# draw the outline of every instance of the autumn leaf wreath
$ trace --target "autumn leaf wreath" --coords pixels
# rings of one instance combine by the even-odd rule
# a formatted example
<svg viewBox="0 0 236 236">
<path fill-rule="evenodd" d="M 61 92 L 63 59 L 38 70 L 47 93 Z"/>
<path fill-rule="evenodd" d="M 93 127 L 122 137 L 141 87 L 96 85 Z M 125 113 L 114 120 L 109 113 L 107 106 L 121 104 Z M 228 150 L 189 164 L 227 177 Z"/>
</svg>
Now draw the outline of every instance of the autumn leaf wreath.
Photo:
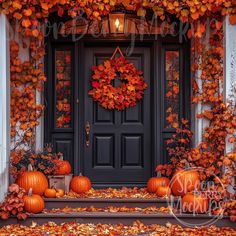
<svg viewBox="0 0 236 236">
<path fill-rule="evenodd" d="M 147 87 L 143 77 L 143 72 L 139 70 L 122 55 L 116 58 L 112 57 L 104 62 L 104 63 L 97 66 L 92 67 L 93 74 L 91 83 L 92 85 L 92 90 L 89 91 L 89 95 L 93 97 L 94 101 L 97 101 L 103 108 L 108 109 L 112 109 L 123 110 L 126 108 L 136 106 L 137 102 L 141 100 L 143 96 L 144 91 Z M 121 81 L 121 85 L 117 87 L 112 86 L 112 82 L 116 77 L 117 75 Z"/>
</svg>

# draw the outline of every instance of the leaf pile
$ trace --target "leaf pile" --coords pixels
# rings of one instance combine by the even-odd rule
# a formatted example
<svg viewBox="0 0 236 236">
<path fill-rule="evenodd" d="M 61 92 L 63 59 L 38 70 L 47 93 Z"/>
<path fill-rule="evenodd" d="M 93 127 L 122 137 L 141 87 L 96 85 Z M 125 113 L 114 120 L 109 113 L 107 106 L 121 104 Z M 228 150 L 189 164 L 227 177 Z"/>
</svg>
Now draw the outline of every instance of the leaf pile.
<svg viewBox="0 0 236 236">
<path fill-rule="evenodd" d="M 166 236 L 180 236 L 187 235 L 200 236 L 204 235 L 209 236 L 226 236 L 235 235 L 236 231 L 228 227 L 224 227 L 220 228 L 213 226 L 203 227 L 187 228 L 183 228 L 178 225 L 173 225 L 167 222 L 166 226 L 161 226 L 156 224 L 150 225 L 146 225 L 136 220 L 132 225 L 115 224 L 117 225 L 105 224 L 79 224 L 74 222 L 70 223 L 65 223 L 58 225 L 52 222 L 40 226 L 33 222 L 31 226 L 11 225 L 0 228 L 0 235 L 22 236 L 25 235 L 44 236 L 42 235 L 59 236 L 65 235 L 72 236 L 78 235 L 81 236 L 86 236 L 91 235 L 96 236 L 134 235 Z"/>
<path fill-rule="evenodd" d="M 162 207 L 158 208 L 154 206 L 145 208 L 133 207 L 124 207 L 126 206 L 120 207 L 110 206 L 103 208 L 97 208 L 92 206 L 90 207 L 83 207 L 73 208 L 69 207 L 61 208 L 55 208 L 51 210 L 44 210 L 44 213 L 73 213 L 92 212 L 103 212 L 116 213 L 120 212 L 125 213 L 141 213 L 145 214 L 160 213 L 169 213 L 170 211 L 171 210 L 167 207 Z"/>
<path fill-rule="evenodd" d="M 111 188 L 101 189 L 91 189 L 87 192 L 83 194 L 78 194 L 73 192 L 69 192 L 66 196 L 63 197 L 72 198 L 81 198 L 110 199 L 157 199 L 157 198 L 156 194 L 149 193 L 146 188 L 142 188 L 140 189 L 136 187 L 132 188 L 123 187 L 120 189 Z"/>
<path fill-rule="evenodd" d="M 12 184 L 8 189 L 8 194 L 3 203 L 0 204 L 0 218 L 4 220 L 8 219 L 11 216 L 15 216 L 19 219 L 21 219 L 25 220 L 27 217 L 27 215 L 24 210 L 24 205 L 23 196 L 25 195 L 25 191 L 16 184 Z"/>
</svg>

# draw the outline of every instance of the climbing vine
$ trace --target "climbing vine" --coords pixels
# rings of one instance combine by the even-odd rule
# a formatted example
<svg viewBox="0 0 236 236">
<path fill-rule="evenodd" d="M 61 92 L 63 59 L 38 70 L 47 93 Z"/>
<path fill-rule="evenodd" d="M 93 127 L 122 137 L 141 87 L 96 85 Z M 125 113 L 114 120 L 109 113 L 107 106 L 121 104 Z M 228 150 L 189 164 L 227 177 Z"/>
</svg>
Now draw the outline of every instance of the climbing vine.
<svg viewBox="0 0 236 236">
<path fill-rule="evenodd" d="M 236 177 L 235 171 L 236 155 L 236 115 L 235 94 L 232 94 L 230 101 L 224 102 L 223 97 L 223 59 L 224 55 L 223 44 L 223 28 L 222 20 L 218 19 L 218 21 L 210 24 L 209 31 L 210 38 L 208 45 L 204 42 L 206 35 L 206 25 L 200 23 L 200 27 L 204 30 L 201 38 L 195 36 L 192 51 L 195 56 L 192 66 L 192 71 L 195 76 L 192 83 L 192 90 L 193 94 L 192 99 L 193 104 L 202 105 L 202 111 L 197 114 L 197 119 L 201 119 L 208 123 L 204 130 L 201 143 L 195 147 L 191 149 L 192 133 L 189 128 L 187 121 L 183 119 L 172 138 L 167 141 L 168 146 L 167 150 L 170 157 L 170 163 L 157 166 L 156 171 L 160 171 L 163 175 L 172 176 L 176 170 L 184 168 L 186 161 L 193 167 L 201 167 L 206 170 L 201 175 L 202 180 L 209 180 L 214 175 L 218 177 L 214 179 L 215 184 L 212 190 L 219 192 L 223 192 L 222 184 L 226 191 L 225 195 L 229 198 L 225 207 L 226 209 L 224 213 L 230 215 L 232 219 L 235 219 L 235 212 L 233 209 L 235 205 L 234 194 L 234 181 Z M 231 153 L 225 153 L 226 142 L 232 143 L 233 149 Z M 216 201 L 222 201 L 222 198 L 217 198 Z M 191 34 L 196 35 L 197 32 L 192 31 Z"/>
</svg>

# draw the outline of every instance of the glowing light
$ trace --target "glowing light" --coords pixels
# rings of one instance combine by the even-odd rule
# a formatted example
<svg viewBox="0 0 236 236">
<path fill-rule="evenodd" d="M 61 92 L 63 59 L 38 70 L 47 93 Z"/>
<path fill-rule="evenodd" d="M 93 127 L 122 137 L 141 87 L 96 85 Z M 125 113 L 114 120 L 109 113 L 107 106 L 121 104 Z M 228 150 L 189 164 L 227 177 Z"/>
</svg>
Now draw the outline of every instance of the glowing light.
<svg viewBox="0 0 236 236">
<path fill-rule="evenodd" d="M 118 18 L 115 20 L 116 31 L 117 29 L 118 31 L 120 24 L 120 22 Z"/>
</svg>

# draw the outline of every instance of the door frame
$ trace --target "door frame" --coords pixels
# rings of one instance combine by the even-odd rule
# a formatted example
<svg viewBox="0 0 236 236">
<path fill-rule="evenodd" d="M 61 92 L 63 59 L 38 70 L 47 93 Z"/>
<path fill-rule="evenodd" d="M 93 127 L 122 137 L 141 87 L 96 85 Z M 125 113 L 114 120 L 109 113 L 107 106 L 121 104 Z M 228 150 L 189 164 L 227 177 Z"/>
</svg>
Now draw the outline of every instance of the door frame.
<svg viewBox="0 0 236 236">
<path fill-rule="evenodd" d="M 83 170 L 84 164 L 85 159 L 86 161 L 85 153 L 87 152 L 87 148 L 85 145 L 85 135 L 84 128 L 87 121 L 85 119 L 85 115 L 83 115 L 82 111 L 85 111 L 86 102 L 83 100 L 87 97 L 86 83 L 87 75 L 84 74 L 84 70 L 81 70 L 78 77 L 83 79 L 81 81 L 78 78 L 76 87 L 82 86 L 83 90 L 82 89 L 81 97 L 79 94 L 80 103 L 80 107 L 83 118 L 81 130 L 80 135 L 80 142 L 82 144 L 77 146 L 81 148 L 80 153 L 80 158 L 81 156 L 80 162 Z M 98 42 L 89 42 L 89 44 L 86 40 L 81 44 L 82 48 L 80 52 L 81 56 L 86 55 L 87 50 L 92 50 L 93 47 L 99 50 L 106 47 L 113 48 L 115 49 L 118 44 L 121 48 L 128 46 L 127 42 L 125 43 L 120 41 L 118 42 L 106 42 L 102 41 L 97 43 Z M 150 151 L 150 165 L 150 176 L 153 171 L 153 149 L 154 145 L 152 137 L 153 137 L 153 119 L 150 125 L 150 136 L 149 136 L 151 143 L 149 141 Z M 146 185 L 146 179 L 136 183 L 129 182 L 127 183 L 113 183 L 109 182 L 109 187 L 119 187 L 121 186 L 136 187 L 134 186 L 143 187 Z M 146 49 L 147 47 L 150 52 L 149 60 L 153 63 L 151 52 L 153 48 L 153 43 L 147 43 L 138 45 L 141 51 Z M 154 78 L 151 74 L 151 70 L 154 66 L 154 62 L 148 71 L 150 78 L 150 84 L 148 84 L 150 90 L 154 89 L 153 82 L 154 84 Z M 153 90 L 150 93 L 150 108 L 154 107 Z M 94 183 L 95 187 L 103 188 L 107 186 L 106 184 L 102 183 Z M 154 114 L 155 110 L 150 110 L 150 118 Z M 85 61 L 83 59 L 82 68 L 85 68 Z M 90 120 L 91 126 L 92 128 L 92 120 Z M 143 98 L 145 100 L 145 94 Z"/>
<path fill-rule="evenodd" d="M 164 63 L 163 54 L 165 49 L 178 48 L 180 51 L 180 60 L 183 70 L 180 77 L 182 81 L 180 81 L 180 96 L 181 108 L 180 115 L 190 120 L 191 115 L 190 110 L 190 90 L 191 86 L 190 73 L 190 41 L 186 41 L 179 43 L 179 38 L 167 35 L 164 38 L 159 35 L 152 36 L 148 35 L 144 35 L 135 41 L 135 46 L 148 46 L 151 50 L 151 67 L 153 68 L 150 75 L 150 81 L 152 81 L 153 86 L 151 89 L 151 101 L 153 109 L 152 126 L 152 145 L 151 156 L 153 164 L 151 168 L 154 175 L 156 165 L 161 164 L 165 162 L 164 155 L 164 147 L 163 142 L 164 138 L 170 138 L 174 131 L 173 129 L 163 131 L 164 105 L 164 97 L 161 92 L 164 88 Z M 52 104 L 47 99 L 49 95 L 54 90 L 51 82 L 53 73 L 52 51 L 55 45 L 69 46 L 72 50 L 72 56 L 74 59 L 72 66 L 73 76 L 72 74 L 73 84 L 73 88 L 79 88 L 79 84 L 84 88 L 84 80 L 78 78 L 84 78 L 85 75 L 83 70 L 84 66 L 84 60 L 81 60 L 85 52 L 85 46 L 92 46 L 114 46 L 114 49 L 119 44 L 120 46 L 130 44 L 132 38 L 122 37 L 94 38 L 90 35 L 86 35 L 81 39 L 75 42 L 72 41 L 72 37 L 63 38 L 61 36 L 55 39 L 51 36 L 46 38 L 46 51 L 45 62 L 48 66 L 45 69 L 45 73 L 48 78 L 48 83 L 46 81 L 44 93 L 46 106 L 44 124 L 44 142 L 48 143 L 52 142 L 52 137 L 50 129 L 52 128 L 52 118 L 50 112 L 53 108 Z M 84 89 L 82 94 L 79 94 L 79 89 L 74 89 L 72 97 L 73 99 L 73 107 L 72 109 L 74 113 L 73 121 L 74 131 L 73 137 L 74 141 L 73 150 L 74 154 L 73 167 L 75 174 L 83 170 L 83 165 L 85 158 L 83 155 L 83 150 L 79 150 L 79 143 L 84 143 L 84 125 L 85 123 L 84 116 L 79 117 L 79 114 L 83 114 L 84 105 Z M 158 118 L 161 118 L 161 122 L 158 122 Z M 77 99 L 79 99 L 79 104 L 78 106 Z"/>
</svg>

